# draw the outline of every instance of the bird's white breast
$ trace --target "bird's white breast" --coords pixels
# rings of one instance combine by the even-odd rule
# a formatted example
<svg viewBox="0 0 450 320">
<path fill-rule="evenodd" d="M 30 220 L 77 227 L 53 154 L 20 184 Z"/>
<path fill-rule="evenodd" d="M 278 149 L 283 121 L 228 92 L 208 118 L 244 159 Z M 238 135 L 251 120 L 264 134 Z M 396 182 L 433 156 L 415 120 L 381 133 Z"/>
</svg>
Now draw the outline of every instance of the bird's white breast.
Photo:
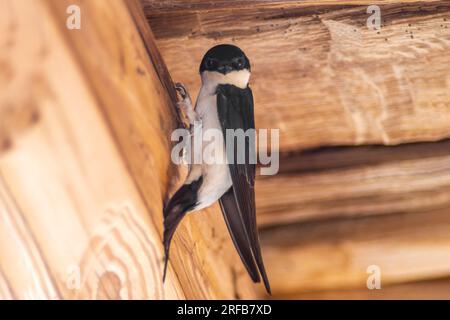
<svg viewBox="0 0 450 320">
<path fill-rule="evenodd" d="M 198 204 L 193 210 L 199 210 L 209 206 L 219 199 L 232 185 L 231 177 L 228 166 L 226 162 L 226 153 L 223 135 L 222 133 L 219 140 L 208 142 L 203 141 L 202 152 L 211 143 L 215 144 L 214 154 L 216 158 L 214 164 L 208 164 L 204 162 L 200 165 L 192 165 L 190 174 L 187 179 L 188 183 L 198 179 L 202 174 L 203 182 L 198 193 Z M 217 110 L 217 99 L 216 90 L 218 85 L 223 84 L 229 84 L 243 89 L 247 87 L 250 76 L 249 70 L 241 70 L 239 71 L 233 71 L 224 75 L 218 72 L 204 71 L 201 76 L 202 80 L 202 85 L 198 97 L 195 110 L 201 120 L 202 130 L 203 134 L 210 129 L 214 129 L 222 132 Z M 191 143 L 195 143 L 195 138 L 193 135 Z"/>
<path fill-rule="evenodd" d="M 204 178 L 198 194 L 198 199 L 199 205 L 194 209 L 199 210 L 209 206 L 219 199 L 232 185 L 231 178 L 226 160 L 225 143 L 224 145 L 223 135 L 219 135 L 218 139 L 207 142 L 203 140 L 202 151 L 210 144 L 214 143 L 214 163 L 205 163 L 204 158 L 201 167 L 201 174 Z M 196 110 L 201 119 L 202 125 L 202 131 L 204 135 L 208 129 L 222 130 L 219 120 L 217 110 L 217 97 L 215 93 L 211 94 L 202 88 L 199 94 L 197 102 Z"/>
</svg>

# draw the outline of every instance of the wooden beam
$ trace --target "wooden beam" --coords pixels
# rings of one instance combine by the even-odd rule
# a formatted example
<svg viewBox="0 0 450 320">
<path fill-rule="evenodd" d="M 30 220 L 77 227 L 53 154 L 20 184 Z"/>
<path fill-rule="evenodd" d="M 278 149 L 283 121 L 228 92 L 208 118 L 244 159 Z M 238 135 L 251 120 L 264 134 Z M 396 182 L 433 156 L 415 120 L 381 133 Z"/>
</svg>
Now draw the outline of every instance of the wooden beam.
<svg viewBox="0 0 450 320">
<path fill-rule="evenodd" d="M 266 226 L 321 219 L 426 211 L 446 208 L 450 210 L 450 140 L 433 143 L 416 143 L 392 147 L 380 146 L 347 147 L 335 148 L 324 148 L 297 153 L 281 159 L 280 163 L 281 171 L 277 176 L 269 177 L 260 176 L 256 184 L 257 212 L 260 225 Z"/>
<path fill-rule="evenodd" d="M 414 281 L 436 279 L 450 276 L 450 219 L 449 210 L 427 212 L 332 220 L 297 224 L 264 230 L 261 234 L 268 273 L 271 277 L 274 296 L 285 296 L 307 291 L 340 290 L 354 289 L 367 290 L 366 282 L 369 276 L 368 267 L 374 265 L 379 267 L 381 272 L 381 287 L 390 285 Z"/>
<path fill-rule="evenodd" d="M 239 9 L 256 8 L 262 8 L 266 9 L 273 8 L 283 8 L 302 7 L 306 8 L 311 7 L 322 7 L 334 5 L 346 6 L 351 5 L 363 5 L 368 6 L 374 4 L 381 5 L 402 3 L 406 4 L 411 3 L 424 3 L 434 1 L 432 0 L 379 0 L 375 2 L 370 0 L 306 0 L 302 1 L 296 0 L 239 0 L 235 1 L 223 0 L 217 0 L 213 2 L 209 0 L 171 0 L 167 1 L 149 0 L 140 0 L 145 11 L 151 12 L 151 14 L 156 14 L 172 12 L 193 12 L 206 10 L 211 11 Z"/>
<path fill-rule="evenodd" d="M 315 291 L 303 292 L 290 296 L 284 296 L 283 299 L 318 300 L 334 300 L 338 299 L 353 300 L 388 300 L 392 299 L 399 300 L 427 300 L 431 299 L 436 300 L 446 300 L 450 299 L 450 279 L 446 278 L 447 279 L 439 279 L 428 281 L 424 281 L 408 283 L 383 287 L 379 290 L 372 289 L 358 290 Z"/>
<path fill-rule="evenodd" d="M 409 142 L 438 140 L 450 136 L 448 109 L 450 105 L 448 74 L 450 39 L 450 1 L 407 2 L 391 1 L 379 2 L 382 20 L 381 30 L 371 30 L 366 26 L 368 1 L 322 1 L 316 2 L 270 1 L 277 6 L 266 7 L 259 2 L 221 2 L 213 6 L 205 1 L 165 1 L 164 6 L 173 10 L 152 10 L 157 2 L 148 0 L 142 0 L 162 54 L 174 79 L 185 83 L 194 94 L 198 90 L 200 82 L 197 71 L 202 56 L 208 48 L 219 43 L 233 43 L 241 47 L 248 55 L 252 63 L 252 86 L 255 98 L 256 125 L 260 128 L 280 128 L 281 151 L 288 151 L 312 148 L 320 146 L 376 144 L 394 145 Z"/>
<path fill-rule="evenodd" d="M 218 206 L 188 218 L 179 229 L 173 243 L 170 266 L 166 283 L 162 283 L 163 252 L 161 242 L 163 203 L 177 177 L 177 170 L 170 162 L 170 133 L 178 124 L 173 105 L 174 89 L 156 50 L 151 33 L 137 4 L 122 0 L 102 1 L 18 1 L 1 2 L 0 28 L 4 41 L 1 56 L 1 68 L 6 71 L 0 78 L 2 89 L 0 95 L 0 199 L 0 298 L 82 298 L 162 299 L 167 298 L 251 298 L 255 296 L 251 282 L 243 269 L 228 237 Z M 67 7 L 74 4 L 81 7 L 81 30 L 66 29 Z"/>
</svg>

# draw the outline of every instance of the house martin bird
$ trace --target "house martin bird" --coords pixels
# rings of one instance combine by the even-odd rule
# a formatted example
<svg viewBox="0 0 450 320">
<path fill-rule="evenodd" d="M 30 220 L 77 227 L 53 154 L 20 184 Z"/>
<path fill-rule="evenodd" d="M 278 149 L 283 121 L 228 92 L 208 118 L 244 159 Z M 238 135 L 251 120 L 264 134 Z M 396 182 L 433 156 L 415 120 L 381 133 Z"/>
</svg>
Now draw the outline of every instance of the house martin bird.
<svg viewBox="0 0 450 320">
<path fill-rule="evenodd" d="M 220 130 L 223 140 L 215 142 L 215 156 L 220 160 L 211 164 L 203 163 L 194 163 L 189 166 L 189 172 L 184 183 L 168 202 L 164 209 L 164 236 L 163 241 L 165 252 L 164 279 L 166 274 L 171 240 L 176 229 L 183 217 L 189 212 L 200 210 L 211 205 L 218 200 L 220 204 L 225 222 L 238 253 L 251 278 L 255 282 L 259 282 L 262 277 L 267 293 L 271 293 L 269 284 L 262 258 L 256 223 L 254 179 L 255 181 L 255 164 L 251 164 L 248 155 L 255 146 L 250 143 L 251 139 L 245 139 L 245 151 L 235 149 L 231 154 L 235 158 L 230 160 L 226 142 L 226 129 L 241 130 L 255 129 L 253 99 L 252 92 L 248 84 L 251 70 L 249 60 L 242 50 L 234 45 L 222 44 L 214 47 L 207 51 L 202 60 L 199 68 L 202 84 L 194 110 L 189 94 L 183 85 L 177 83 L 176 87 L 182 98 L 181 106 L 192 128 L 195 122 L 200 123 L 203 130 L 214 129 Z M 245 152 L 245 162 L 237 161 L 238 152 Z M 191 140 L 195 139 L 196 131 L 191 129 Z M 208 144 L 202 146 L 203 150 Z"/>
</svg>

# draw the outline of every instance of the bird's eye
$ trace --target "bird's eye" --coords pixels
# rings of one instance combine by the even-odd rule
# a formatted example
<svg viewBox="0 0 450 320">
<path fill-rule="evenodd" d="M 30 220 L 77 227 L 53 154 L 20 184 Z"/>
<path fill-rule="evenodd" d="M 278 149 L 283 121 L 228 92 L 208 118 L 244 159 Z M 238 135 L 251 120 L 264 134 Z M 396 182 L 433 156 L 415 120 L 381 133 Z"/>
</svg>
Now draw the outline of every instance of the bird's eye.
<svg viewBox="0 0 450 320">
<path fill-rule="evenodd" d="M 216 61 L 213 59 L 207 59 L 206 64 L 208 68 L 211 68 L 215 66 L 216 65 Z"/>
<path fill-rule="evenodd" d="M 237 58 L 235 61 L 237 67 L 239 68 L 243 67 L 244 63 L 244 59 L 242 58 Z"/>
</svg>

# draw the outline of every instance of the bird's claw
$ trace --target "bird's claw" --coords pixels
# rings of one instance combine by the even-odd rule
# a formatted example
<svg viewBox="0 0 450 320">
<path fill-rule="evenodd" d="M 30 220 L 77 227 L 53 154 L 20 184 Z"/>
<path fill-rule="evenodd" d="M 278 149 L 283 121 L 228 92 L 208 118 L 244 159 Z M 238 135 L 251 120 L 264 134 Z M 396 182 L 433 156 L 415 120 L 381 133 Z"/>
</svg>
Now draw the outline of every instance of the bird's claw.
<svg viewBox="0 0 450 320">
<path fill-rule="evenodd" d="M 175 86 L 175 88 L 182 98 L 184 100 L 190 97 L 185 86 L 181 83 L 176 83 Z"/>
<path fill-rule="evenodd" d="M 175 88 L 180 95 L 182 99 L 181 101 L 177 102 L 177 106 L 185 115 L 188 121 L 191 126 L 196 121 L 198 121 L 199 117 L 196 113 L 192 105 L 192 102 L 189 94 L 186 88 L 183 84 L 179 83 L 175 83 Z"/>
</svg>

